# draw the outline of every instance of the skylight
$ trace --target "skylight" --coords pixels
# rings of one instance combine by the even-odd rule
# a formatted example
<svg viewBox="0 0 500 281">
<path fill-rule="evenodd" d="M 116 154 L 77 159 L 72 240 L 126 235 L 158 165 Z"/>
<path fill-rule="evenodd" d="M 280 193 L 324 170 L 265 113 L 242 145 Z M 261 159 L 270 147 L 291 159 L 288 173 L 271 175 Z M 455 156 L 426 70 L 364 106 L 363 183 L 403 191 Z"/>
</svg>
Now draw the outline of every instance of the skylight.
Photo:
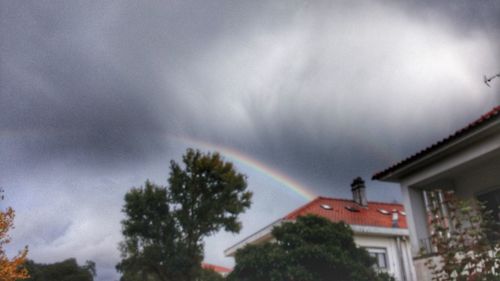
<svg viewBox="0 0 500 281">
<path fill-rule="evenodd" d="M 386 215 L 390 215 L 391 213 L 388 211 L 384 209 L 378 209 L 378 213 L 379 212 L 382 214 Z"/>
<path fill-rule="evenodd" d="M 332 210 L 333 209 L 332 206 L 331 206 L 327 204 L 321 204 L 320 207 L 326 210 Z"/>
<path fill-rule="evenodd" d="M 352 212 L 359 212 L 361 211 L 357 208 L 353 206 L 345 206 L 346 209 Z"/>
</svg>

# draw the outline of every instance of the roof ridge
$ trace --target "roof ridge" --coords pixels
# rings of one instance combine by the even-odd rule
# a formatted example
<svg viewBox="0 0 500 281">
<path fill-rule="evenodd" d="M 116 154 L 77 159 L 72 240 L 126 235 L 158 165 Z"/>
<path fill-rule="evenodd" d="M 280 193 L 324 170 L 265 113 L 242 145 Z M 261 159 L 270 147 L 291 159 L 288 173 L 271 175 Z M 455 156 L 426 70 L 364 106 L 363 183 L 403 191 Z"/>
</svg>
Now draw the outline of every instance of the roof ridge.
<svg viewBox="0 0 500 281">
<path fill-rule="evenodd" d="M 291 217 L 292 215 L 300 213 L 303 210 L 312 205 L 323 197 L 319 196 L 309 202 L 295 209 L 291 212 L 287 213 L 282 219 L 285 219 Z"/>
<path fill-rule="evenodd" d="M 355 203 L 352 199 L 342 198 L 337 198 L 321 196 L 318 196 L 317 199 L 335 200 L 344 201 L 348 201 L 354 203 Z M 372 203 L 373 204 L 377 204 L 392 205 L 396 205 L 403 206 L 403 204 L 398 202 L 396 203 L 385 202 L 377 201 L 368 201 L 368 204 Z"/>
<path fill-rule="evenodd" d="M 338 198 L 323 196 L 318 196 L 318 199 L 336 200 L 349 201 L 353 201 L 352 199 L 344 198 Z"/>
</svg>

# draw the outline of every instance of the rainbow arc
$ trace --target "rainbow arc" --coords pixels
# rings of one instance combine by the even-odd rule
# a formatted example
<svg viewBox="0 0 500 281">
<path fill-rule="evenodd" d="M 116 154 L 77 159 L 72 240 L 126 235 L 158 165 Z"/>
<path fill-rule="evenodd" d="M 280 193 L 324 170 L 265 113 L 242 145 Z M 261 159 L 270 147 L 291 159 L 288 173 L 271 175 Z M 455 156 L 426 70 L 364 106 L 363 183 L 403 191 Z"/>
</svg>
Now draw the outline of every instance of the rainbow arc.
<svg viewBox="0 0 500 281">
<path fill-rule="evenodd" d="M 232 148 L 211 143 L 190 138 L 177 136 L 175 137 L 170 136 L 169 138 L 201 148 L 216 151 L 233 161 L 244 165 L 259 173 L 263 174 L 277 182 L 299 196 L 308 201 L 313 199 L 317 196 L 304 185 L 280 171 L 265 164 L 240 151 Z"/>
</svg>

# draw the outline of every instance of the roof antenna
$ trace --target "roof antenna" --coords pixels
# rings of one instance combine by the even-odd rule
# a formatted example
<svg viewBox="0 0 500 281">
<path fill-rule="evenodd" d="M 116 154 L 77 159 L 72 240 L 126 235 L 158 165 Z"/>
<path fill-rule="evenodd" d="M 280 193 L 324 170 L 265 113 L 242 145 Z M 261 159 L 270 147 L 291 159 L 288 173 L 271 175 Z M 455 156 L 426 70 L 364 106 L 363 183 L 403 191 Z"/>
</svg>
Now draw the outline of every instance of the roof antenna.
<svg viewBox="0 0 500 281">
<path fill-rule="evenodd" d="M 500 73 L 497 74 L 488 78 L 485 74 L 483 77 L 483 80 L 485 84 L 489 87 L 490 87 L 490 84 L 489 83 L 495 78 L 500 77 Z"/>
</svg>

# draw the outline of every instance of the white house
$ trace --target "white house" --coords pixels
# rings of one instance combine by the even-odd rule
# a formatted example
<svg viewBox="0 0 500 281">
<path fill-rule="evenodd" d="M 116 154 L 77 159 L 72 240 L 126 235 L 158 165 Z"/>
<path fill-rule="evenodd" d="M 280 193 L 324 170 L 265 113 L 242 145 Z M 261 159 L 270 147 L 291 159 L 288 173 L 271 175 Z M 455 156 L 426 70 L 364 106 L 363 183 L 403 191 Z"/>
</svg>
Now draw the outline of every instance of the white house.
<svg viewBox="0 0 500 281">
<path fill-rule="evenodd" d="M 343 221 L 351 226 L 354 233 L 354 239 L 357 245 L 366 249 L 377 261 L 376 266 L 379 270 L 386 271 L 400 281 L 416 281 L 415 274 L 411 258 L 411 248 L 409 242 L 409 235 L 404 208 L 401 204 L 373 202 L 367 202 L 365 192 L 365 186 L 361 178 L 357 178 L 352 184 L 353 200 L 319 197 L 313 200 L 270 224 L 225 250 L 225 256 L 234 256 L 237 250 L 249 244 L 259 244 L 273 240 L 271 233 L 273 227 L 278 226 L 284 222 L 294 222 L 299 216 L 314 214 L 327 218 L 334 222 Z"/>
<path fill-rule="evenodd" d="M 399 183 L 402 191 L 404 205 L 407 213 L 408 227 L 410 234 L 413 256 L 418 280 L 431 280 L 428 271 L 423 264 L 426 260 L 420 259 L 419 253 L 422 249 L 432 254 L 432 248 L 427 220 L 428 190 L 452 190 L 457 197 L 465 199 L 474 197 L 485 203 L 492 210 L 500 223 L 500 214 L 499 210 L 500 200 L 500 105 L 475 121 L 449 136 L 373 176 L 375 180 Z"/>
</svg>

